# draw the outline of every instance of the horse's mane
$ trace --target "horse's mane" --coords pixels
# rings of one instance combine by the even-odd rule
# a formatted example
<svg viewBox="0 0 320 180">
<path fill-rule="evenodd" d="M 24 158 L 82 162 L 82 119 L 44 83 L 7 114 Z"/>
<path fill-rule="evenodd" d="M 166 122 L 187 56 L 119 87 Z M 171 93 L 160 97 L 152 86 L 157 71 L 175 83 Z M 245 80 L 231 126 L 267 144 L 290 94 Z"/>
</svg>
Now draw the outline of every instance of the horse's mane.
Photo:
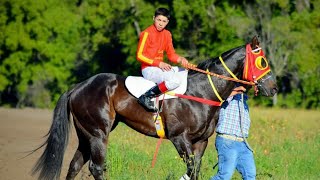
<svg viewBox="0 0 320 180">
<path fill-rule="evenodd" d="M 214 64 L 219 64 L 221 63 L 219 59 L 219 55 L 218 57 L 211 58 L 203 61 L 197 65 L 197 68 L 204 70 L 205 70 Z M 223 57 L 223 59 L 227 59 L 228 57 L 232 55 L 240 49 L 244 47 L 245 46 L 240 46 L 235 48 L 234 48 L 227 51 L 221 54 L 221 57 Z M 189 74 L 193 74 L 198 72 L 197 71 L 189 71 Z"/>
</svg>

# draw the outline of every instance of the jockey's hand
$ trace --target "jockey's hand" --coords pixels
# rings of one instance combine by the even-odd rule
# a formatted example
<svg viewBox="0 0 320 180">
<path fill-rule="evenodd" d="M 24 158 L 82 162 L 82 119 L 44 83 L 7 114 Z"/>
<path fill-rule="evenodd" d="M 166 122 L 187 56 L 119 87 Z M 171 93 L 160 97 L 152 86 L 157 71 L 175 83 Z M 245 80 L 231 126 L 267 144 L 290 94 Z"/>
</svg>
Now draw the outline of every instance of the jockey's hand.
<svg viewBox="0 0 320 180">
<path fill-rule="evenodd" d="M 188 60 L 185 58 L 180 56 L 178 59 L 178 63 L 180 63 L 183 67 L 187 67 L 188 63 Z"/>
<path fill-rule="evenodd" d="M 230 95 L 231 96 L 233 96 L 237 94 L 240 94 L 247 91 L 246 90 L 243 86 L 239 86 L 235 88 L 234 88 Z"/>
<path fill-rule="evenodd" d="M 161 69 L 164 71 L 170 71 L 172 67 L 171 66 L 171 65 L 164 62 L 160 62 L 159 67 Z"/>
</svg>

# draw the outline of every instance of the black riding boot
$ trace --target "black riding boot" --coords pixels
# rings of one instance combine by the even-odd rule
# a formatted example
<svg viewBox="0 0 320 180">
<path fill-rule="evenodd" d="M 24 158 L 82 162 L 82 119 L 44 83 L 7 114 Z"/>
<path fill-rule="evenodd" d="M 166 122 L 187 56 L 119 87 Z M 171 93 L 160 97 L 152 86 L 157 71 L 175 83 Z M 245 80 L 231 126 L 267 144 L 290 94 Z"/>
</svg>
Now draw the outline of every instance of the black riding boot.
<svg viewBox="0 0 320 180">
<path fill-rule="evenodd" d="M 156 112 L 159 110 L 154 106 L 154 102 L 151 101 L 151 99 L 161 94 L 162 94 L 162 93 L 157 85 L 153 87 L 146 92 L 138 98 L 138 102 L 148 110 L 149 111 Z"/>
</svg>

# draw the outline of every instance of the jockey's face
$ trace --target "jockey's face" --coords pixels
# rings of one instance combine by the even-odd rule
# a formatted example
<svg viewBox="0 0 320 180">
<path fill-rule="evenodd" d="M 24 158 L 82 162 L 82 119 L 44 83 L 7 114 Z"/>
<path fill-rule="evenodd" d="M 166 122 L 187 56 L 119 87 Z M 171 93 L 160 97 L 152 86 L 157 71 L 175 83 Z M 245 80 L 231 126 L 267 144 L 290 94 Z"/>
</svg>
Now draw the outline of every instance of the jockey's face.
<svg viewBox="0 0 320 180">
<path fill-rule="evenodd" d="M 166 17 L 162 15 L 157 15 L 159 16 L 153 17 L 154 23 L 155 26 L 158 31 L 162 31 L 167 25 L 169 23 L 169 19 Z"/>
</svg>

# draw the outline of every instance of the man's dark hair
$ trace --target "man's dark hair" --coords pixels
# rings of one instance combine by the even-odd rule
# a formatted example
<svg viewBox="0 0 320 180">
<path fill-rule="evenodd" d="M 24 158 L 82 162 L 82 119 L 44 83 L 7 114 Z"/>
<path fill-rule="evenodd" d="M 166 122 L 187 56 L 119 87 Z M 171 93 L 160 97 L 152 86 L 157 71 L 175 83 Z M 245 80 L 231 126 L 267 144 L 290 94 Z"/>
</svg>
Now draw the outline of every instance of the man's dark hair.
<svg viewBox="0 0 320 180">
<path fill-rule="evenodd" d="M 168 18 L 169 20 L 170 18 L 170 13 L 168 9 L 164 8 L 158 8 L 155 12 L 154 17 L 157 17 L 158 15 L 162 15 Z"/>
</svg>

